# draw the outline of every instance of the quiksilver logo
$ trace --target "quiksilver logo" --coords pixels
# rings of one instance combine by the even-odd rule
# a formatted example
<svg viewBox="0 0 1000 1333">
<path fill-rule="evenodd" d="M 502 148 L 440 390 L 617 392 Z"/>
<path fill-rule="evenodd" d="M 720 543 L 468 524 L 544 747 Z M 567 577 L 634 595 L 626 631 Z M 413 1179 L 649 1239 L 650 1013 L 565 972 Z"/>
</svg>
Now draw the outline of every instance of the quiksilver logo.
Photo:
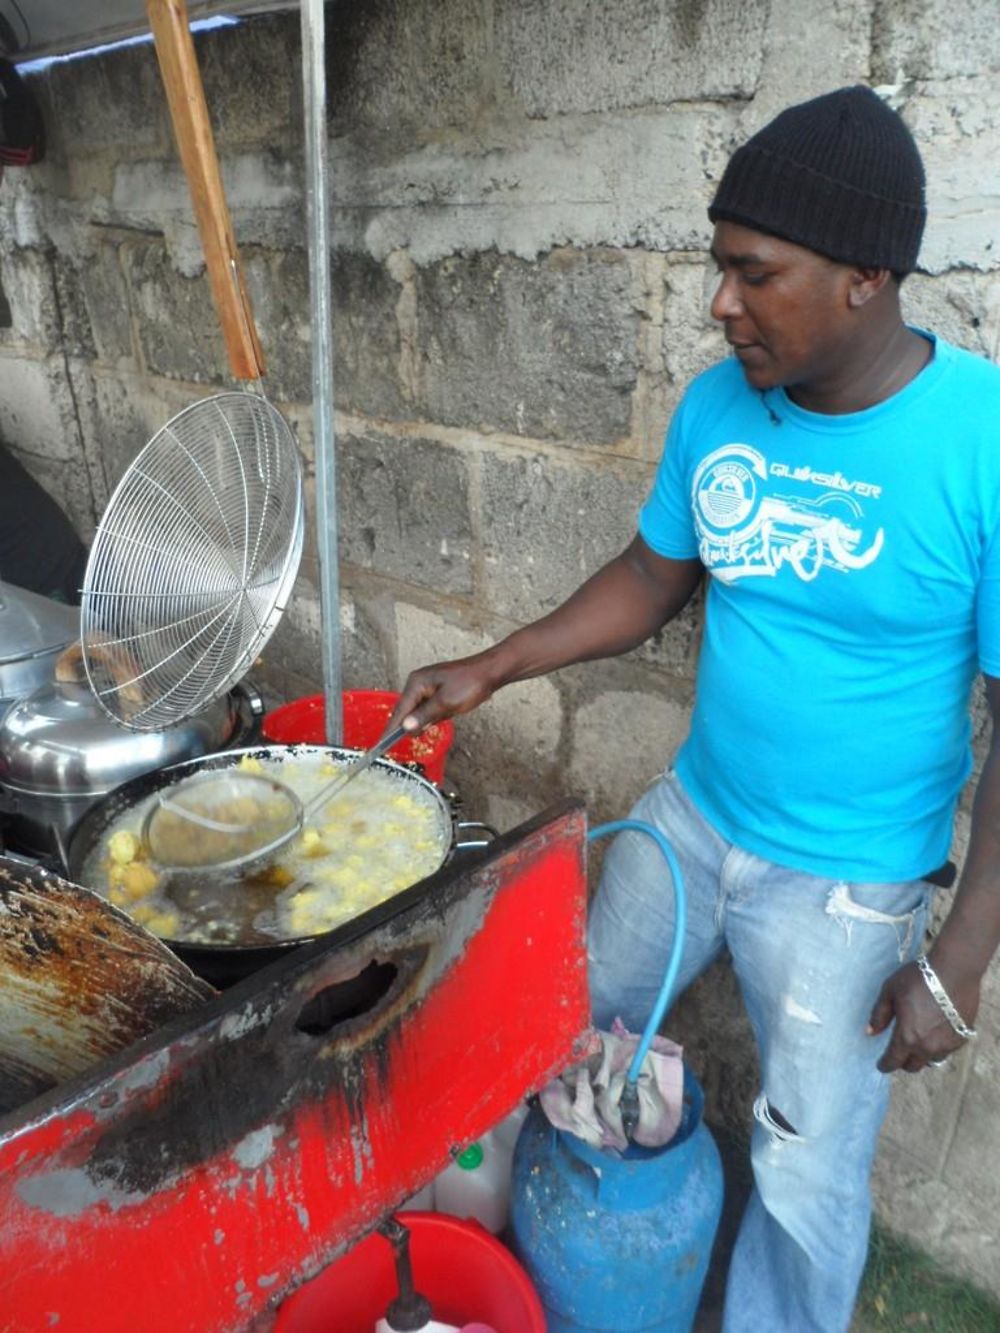
<svg viewBox="0 0 1000 1333">
<path fill-rule="evenodd" d="M 884 530 L 866 519 L 862 499 L 878 499 L 882 488 L 870 483 L 850 480 L 840 472 L 819 472 L 806 465 L 793 468 L 781 463 L 768 464 L 762 454 L 750 445 L 734 442 L 714 450 L 697 465 L 691 483 L 693 514 L 699 540 L 699 557 L 715 578 L 727 584 L 746 578 L 775 577 L 788 568 L 803 582 L 813 582 L 826 568 L 844 575 L 867 567 L 876 561 L 884 545 Z M 811 494 L 786 486 L 772 489 L 772 478 L 814 485 L 820 490 Z"/>
<path fill-rule="evenodd" d="M 833 473 L 817 472 L 807 465 L 796 467 L 792 467 L 783 463 L 778 462 L 769 464 L 769 473 L 773 476 L 811 483 L 821 487 L 878 499 L 882 490 L 881 486 L 861 481 L 852 481 L 845 477 L 839 470 Z"/>
</svg>

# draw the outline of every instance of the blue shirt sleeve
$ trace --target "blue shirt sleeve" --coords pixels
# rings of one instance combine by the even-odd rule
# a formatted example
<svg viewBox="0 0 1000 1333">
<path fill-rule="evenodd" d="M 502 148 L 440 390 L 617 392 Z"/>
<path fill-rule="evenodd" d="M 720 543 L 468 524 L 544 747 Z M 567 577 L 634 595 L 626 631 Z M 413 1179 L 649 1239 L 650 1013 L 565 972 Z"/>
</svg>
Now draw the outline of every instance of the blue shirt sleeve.
<svg viewBox="0 0 1000 1333">
<path fill-rule="evenodd" d="M 656 554 L 672 559 L 690 559 L 698 556 L 698 542 L 691 508 L 690 481 L 686 461 L 688 452 L 684 444 L 684 401 L 673 416 L 651 491 L 640 513 L 638 525 L 640 536 Z"/>
</svg>

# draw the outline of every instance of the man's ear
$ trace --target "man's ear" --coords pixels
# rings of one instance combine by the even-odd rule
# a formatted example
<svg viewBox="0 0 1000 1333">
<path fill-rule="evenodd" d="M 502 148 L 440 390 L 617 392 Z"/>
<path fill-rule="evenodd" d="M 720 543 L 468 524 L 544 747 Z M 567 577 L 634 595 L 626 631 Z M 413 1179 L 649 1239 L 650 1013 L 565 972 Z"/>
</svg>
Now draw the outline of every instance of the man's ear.
<svg viewBox="0 0 1000 1333">
<path fill-rule="evenodd" d="M 860 267 L 851 269 L 847 293 L 848 305 L 852 308 L 860 308 L 880 293 L 891 280 L 891 270 L 883 268 Z"/>
</svg>

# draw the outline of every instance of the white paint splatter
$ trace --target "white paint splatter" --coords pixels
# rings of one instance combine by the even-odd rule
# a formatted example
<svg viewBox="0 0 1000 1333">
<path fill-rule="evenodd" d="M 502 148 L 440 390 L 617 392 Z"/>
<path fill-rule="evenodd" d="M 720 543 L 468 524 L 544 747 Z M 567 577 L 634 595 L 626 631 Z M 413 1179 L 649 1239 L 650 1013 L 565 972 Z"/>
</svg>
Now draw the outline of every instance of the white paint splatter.
<svg viewBox="0 0 1000 1333">
<path fill-rule="evenodd" d="M 790 995 L 784 995 L 784 1009 L 789 1016 L 810 1024 L 822 1025 L 822 1021 L 816 1013 L 800 1004 Z"/>
<path fill-rule="evenodd" d="M 275 1141 L 283 1132 L 280 1126 L 270 1124 L 250 1133 L 234 1147 L 232 1154 L 239 1165 L 247 1170 L 255 1169 L 263 1165 L 275 1150 Z"/>
<path fill-rule="evenodd" d="M 354 1179 L 356 1184 L 361 1184 L 367 1165 L 370 1165 L 373 1158 L 372 1148 L 368 1137 L 366 1117 L 362 1114 L 360 1125 L 352 1124 L 350 1128 L 350 1137 L 352 1153 L 354 1160 Z"/>
<path fill-rule="evenodd" d="M 225 1040 L 237 1039 L 252 1031 L 256 1028 L 270 1021 L 271 1017 L 270 1012 L 263 1012 L 249 1006 L 242 1011 L 226 1015 L 219 1027 L 219 1037 Z"/>
<path fill-rule="evenodd" d="M 89 1209 L 103 1204 L 113 1212 L 132 1204 L 142 1197 L 97 1184 L 81 1169 L 58 1169 L 42 1175 L 33 1176 L 18 1183 L 16 1192 L 26 1204 L 57 1217 L 80 1217 Z"/>
<path fill-rule="evenodd" d="M 130 1068 L 117 1083 L 117 1090 L 120 1096 L 135 1091 L 157 1086 L 168 1072 L 170 1063 L 170 1055 L 168 1050 L 164 1049 L 151 1054 Z"/>
</svg>

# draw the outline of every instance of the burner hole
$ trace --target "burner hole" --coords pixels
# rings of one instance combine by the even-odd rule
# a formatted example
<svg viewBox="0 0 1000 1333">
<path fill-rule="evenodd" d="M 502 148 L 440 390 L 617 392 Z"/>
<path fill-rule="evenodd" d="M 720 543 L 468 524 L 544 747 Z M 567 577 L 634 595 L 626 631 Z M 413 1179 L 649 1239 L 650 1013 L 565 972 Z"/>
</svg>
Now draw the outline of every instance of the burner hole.
<svg viewBox="0 0 1000 1333">
<path fill-rule="evenodd" d="M 303 1007 L 295 1023 L 296 1029 L 310 1035 L 319 1036 L 325 1035 L 338 1024 L 369 1012 L 390 989 L 398 973 L 397 967 L 390 963 L 381 963 L 373 961 L 357 975 L 345 981 L 327 986 L 311 998 Z"/>
</svg>

